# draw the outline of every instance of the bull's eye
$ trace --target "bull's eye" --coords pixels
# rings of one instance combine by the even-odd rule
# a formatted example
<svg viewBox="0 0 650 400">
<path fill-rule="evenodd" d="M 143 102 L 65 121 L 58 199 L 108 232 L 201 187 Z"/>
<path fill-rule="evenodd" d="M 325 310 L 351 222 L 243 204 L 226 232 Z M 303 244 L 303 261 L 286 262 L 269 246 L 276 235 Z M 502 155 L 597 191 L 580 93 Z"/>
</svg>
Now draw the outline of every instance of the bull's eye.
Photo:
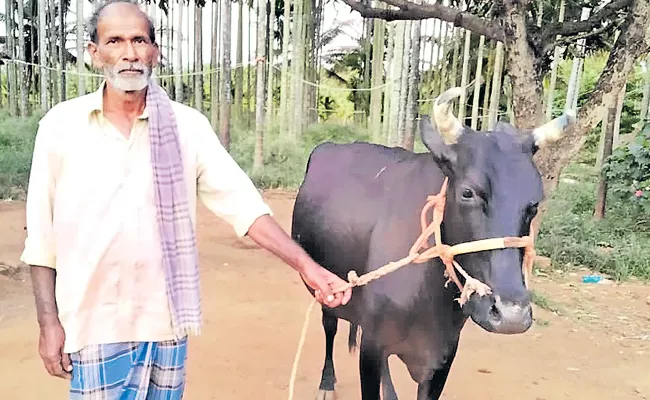
<svg viewBox="0 0 650 400">
<path fill-rule="evenodd" d="M 473 197 L 473 191 L 470 189 L 464 189 L 462 193 L 462 198 L 466 200 L 472 199 Z"/>
<path fill-rule="evenodd" d="M 532 216 L 536 215 L 538 211 L 538 203 L 533 203 L 528 206 L 528 214 Z"/>
</svg>

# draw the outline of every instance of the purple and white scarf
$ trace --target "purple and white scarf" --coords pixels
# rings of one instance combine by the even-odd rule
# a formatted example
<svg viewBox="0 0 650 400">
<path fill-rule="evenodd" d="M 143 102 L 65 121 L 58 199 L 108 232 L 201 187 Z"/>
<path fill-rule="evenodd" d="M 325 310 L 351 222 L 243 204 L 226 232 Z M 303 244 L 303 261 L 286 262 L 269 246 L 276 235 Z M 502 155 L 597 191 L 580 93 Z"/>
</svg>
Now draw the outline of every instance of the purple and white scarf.
<svg viewBox="0 0 650 400">
<path fill-rule="evenodd" d="M 201 304 L 199 288 L 198 254 L 195 235 L 190 213 L 184 176 L 181 150 L 176 120 L 169 97 L 165 91 L 151 80 L 147 88 L 146 102 L 148 109 L 149 132 L 155 196 L 162 249 L 163 265 L 166 273 L 167 291 L 175 334 L 181 337 L 191 333 L 199 335 L 201 326 Z"/>
</svg>

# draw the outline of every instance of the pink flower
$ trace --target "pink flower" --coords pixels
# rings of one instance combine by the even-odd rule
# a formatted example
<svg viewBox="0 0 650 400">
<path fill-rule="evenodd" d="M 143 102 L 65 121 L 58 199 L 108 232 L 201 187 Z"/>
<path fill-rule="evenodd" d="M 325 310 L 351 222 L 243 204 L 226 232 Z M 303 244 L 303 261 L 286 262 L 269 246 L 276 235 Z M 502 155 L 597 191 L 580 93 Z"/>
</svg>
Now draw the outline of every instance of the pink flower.
<svg viewBox="0 0 650 400">
<path fill-rule="evenodd" d="M 641 190 L 635 190 L 637 191 L 633 194 L 638 198 L 639 198 L 643 195 L 643 191 Z"/>
</svg>

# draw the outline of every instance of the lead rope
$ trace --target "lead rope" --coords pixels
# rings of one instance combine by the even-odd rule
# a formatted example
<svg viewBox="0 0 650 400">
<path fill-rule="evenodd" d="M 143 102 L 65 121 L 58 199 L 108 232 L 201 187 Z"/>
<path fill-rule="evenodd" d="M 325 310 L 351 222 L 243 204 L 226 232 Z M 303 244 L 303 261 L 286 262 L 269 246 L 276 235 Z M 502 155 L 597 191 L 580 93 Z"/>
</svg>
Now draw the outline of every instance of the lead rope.
<svg viewBox="0 0 650 400">
<path fill-rule="evenodd" d="M 422 232 L 409 251 L 409 255 L 397 261 L 389 263 L 359 277 L 353 269 L 348 274 L 348 282 L 332 292 L 341 292 L 353 287 L 365 285 L 402 267 L 411 263 L 416 264 L 422 264 L 438 256 L 445 265 L 446 288 L 452 280 L 462 293 L 457 300 L 462 307 L 469 299 L 472 293 L 477 293 L 480 297 L 491 293 L 491 287 L 472 277 L 452 258 L 456 255 L 489 250 L 511 248 L 525 248 L 522 269 L 526 288 L 528 289 L 535 255 L 533 230 L 531 222 L 529 235 L 522 237 L 509 237 L 486 239 L 462 243 L 452 246 L 441 243 L 441 224 L 443 219 L 448 179 L 446 177 L 439 193 L 428 197 L 427 202 L 422 209 L 420 219 Z M 307 309 L 290 379 L 288 400 L 293 400 L 294 387 L 298 364 L 304 343 L 308 326 L 309 318 L 316 300 L 312 299 Z M 433 221 L 427 225 L 426 220 L 426 213 L 433 207 Z M 433 233 L 436 246 L 429 248 L 427 241 Z M 465 279 L 465 285 L 461 284 L 456 273 L 455 268 Z M 420 254 L 419 249 L 427 249 Z"/>
</svg>

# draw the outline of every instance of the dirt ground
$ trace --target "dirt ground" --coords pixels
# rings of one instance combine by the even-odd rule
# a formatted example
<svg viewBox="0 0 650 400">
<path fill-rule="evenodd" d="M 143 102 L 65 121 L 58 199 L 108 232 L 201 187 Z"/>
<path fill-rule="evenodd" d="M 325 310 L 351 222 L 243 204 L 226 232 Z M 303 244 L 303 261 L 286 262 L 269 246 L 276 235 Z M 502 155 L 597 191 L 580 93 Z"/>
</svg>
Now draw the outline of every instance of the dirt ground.
<svg viewBox="0 0 650 400">
<path fill-rule="evenodd" d="M 650 306 L 646 302 L 650 287 L 637 282 L 621 284 L 582 284 L 579 279 L 582 272 L 571 274 L 545 270 L 532 281 L 534 289 L 541 299 L 535 309 L 536 322 L 528 333 L 516 336 L 499 336 L 483 331 L 470 321 L 464 329 L 458 354 L 443 395 L 443 399 L 528 399 L 537 400 L 568 399 L 650 399 Z M 296 274 L 287 266 L 247 240 L 238 240 L 227 226 L 201 206 L 199 210 L 199 233 L 205 325 L 202 336 L 190 340 L 186 399 L 287 399 L 291 370 L 305 314 L 310 298 Z M 2 274 L 2 265 L 17 265 L 24 238 L 24 203 L 0 203 L 0 398 L 9 400 L 66 399 L 67 382 L 47 375 L 37 352 L 37 329 L 29 279 L 23 274 Z M 320 323 L 320 311 L 316 308 L 311 315 L 308 335 L 300 362 L 294 395 L 295 400 L 314 399 L 323 362 L 324 340 Z M 347 323 L 340 323 L 335 350 L 339 400 L 360 399 L 357 355 L 347 353 Z M 289 231 L 293 197 L 290 193 L 271 192 L 265 194 L 282 225 Z M 391 360 L 396 387 L 402 399 L 415 399 L 415 386 L 398 360 Z"/>
</svg>

